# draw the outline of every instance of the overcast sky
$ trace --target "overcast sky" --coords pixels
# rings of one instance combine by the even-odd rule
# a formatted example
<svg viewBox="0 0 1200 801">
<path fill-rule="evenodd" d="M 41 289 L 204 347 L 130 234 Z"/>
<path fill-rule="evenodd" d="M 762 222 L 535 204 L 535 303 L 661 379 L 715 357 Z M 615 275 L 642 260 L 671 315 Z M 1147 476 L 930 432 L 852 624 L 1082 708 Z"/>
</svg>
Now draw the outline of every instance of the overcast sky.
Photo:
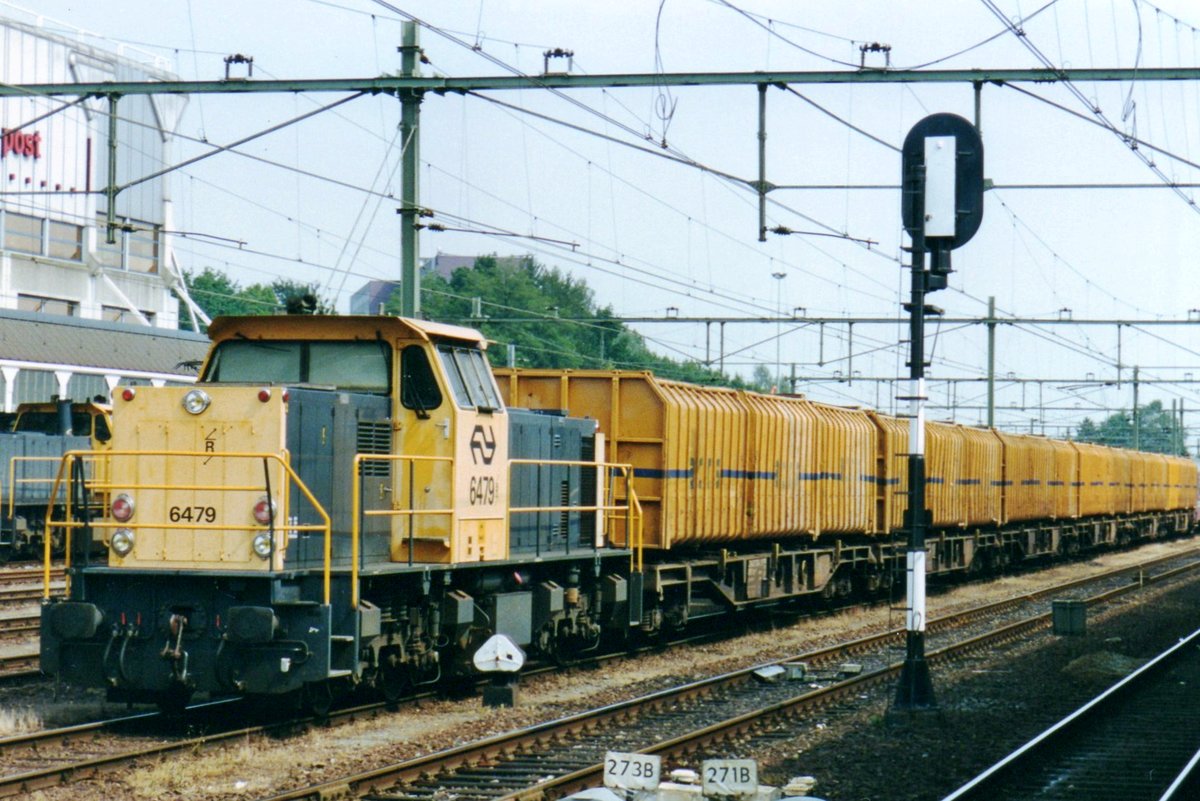
<svg viewBox="0 0 1200 801">
<path fill-rule="evenodd" d="M 422 107 L 422 203 L 449 227 L 511 232 L 539 239 L 450 232 L 422 234 L 421 254 L 526 253 L 589 282 L 598 302 L 628 316 L 761 316 L 765 315 L 896 316 L 908 292 L 896 190 L 791 189 L 772 192 L 768 225 L 847 235 L 872 245 L 825 236 L 775 236 L 758 243 L 756 198 L 745 186 L 645 151 L 670 152 L 747 181 L 757 178 L 757 91 L 752 87 L 488 93 L 487 97 L 428 97 Z M 253 55 L 255 78 L 365 77 L 399 70 L 400 25 L 406 13 L 421 20 L 427 72 L 452 76 L 541 73 L 548 48 L 570 49 L 573 73 L 852 69 L 863 43 L 886 43 L 893 67 L 1036 67 L 1031 45 L 1058 67 L 1166 67 L 1200 65 L 1200 7 L 1184 2 L 930 2 L 789 2 L 698 0 L 578 2 L 397 2 L 291 0 L 287 2 L 38 0 L 37 9 L 51 30 L 84 30 L 127 45 L 132 58 L 162 58 L 183 79 L 223 77 L 226 54 Z M 244 284 L 286 277 L 318 282 L 341 309 L 365 279 L 398 277 L 398 217 L 399 167 L 398 102 L 381 97 L 362 99 L 244 147 L 283 166 L 269 166 L 226 153 L 173 175 L 178 228 L 245 242 L 241 247 L 187 238 L 177 245 L 184 266 L 222 268 Z M 992 295 L 1002 316 L 1140 320 L 1200 318 L 1200 218 L 1193 188 L 991 190 L 978 236 L 955 253 L 951 288 L 932 298 L 952 316 L 982 317 Z M 1173 182 L 1199 181 L 1200 83 L 1077 84 L 1115 127 L 1148 143 L 1135 153 L 1120 136 L 1012 88 L 985 86 L 981 113 L 987 176 L 997 184 L 1162 184 L 1142 155 Z M 1133 401 L 1132 368 L 1139 367 L 1139 398 L 1200 410 L 1200 384 L 1161 382 L 1200 377 L 1200 339 L 1191 327 L 1005 326 L 998 333 L 997 370 L 1001 378 L 1044 379 L 1043 385 L 1000 382 L 997 423 L 1059 435 L 1086 415 L 1096 419 Z M 973 117 L 970 85 L 802 86 L 768 92 L 767 179 L 781 185 L 898 184 L 903 136 L 924 115 L 942 110 Z M 906 375 L 903 326 L 768 324 L 725 326 L 726 365 L 747 376 L 756 364 L 805 377 L 798 389 L 820 400 L 892 408 L 894 388 L 867 379 Z M 178 160 L 266 128 L 336 99 L 335 95 L 270 97 L 192 97 L 174 147 Z M 932 324 L 932 378 L 982 378 L 986 362 L 985 329 Z M 658 351 L 678 358 L 717 359 L 719 335 L 701 325 L 639 325 Z M 934 417 L 983 420 L 984 386 L 932 382 Z M 1060 85 L 1021 85 L 1019 89 L 1091 117 L 1084 102 Z M 1025 31 L 1025 42 L 1008 30 L 995 8 Z M 30 16 L 0 2 L 0 13 L 28 21 Z M 867 53 L 867 65 L 883 66 L 882 54 Z M 546 310 L 494 310 L 494 317 Z"/>
</svg>

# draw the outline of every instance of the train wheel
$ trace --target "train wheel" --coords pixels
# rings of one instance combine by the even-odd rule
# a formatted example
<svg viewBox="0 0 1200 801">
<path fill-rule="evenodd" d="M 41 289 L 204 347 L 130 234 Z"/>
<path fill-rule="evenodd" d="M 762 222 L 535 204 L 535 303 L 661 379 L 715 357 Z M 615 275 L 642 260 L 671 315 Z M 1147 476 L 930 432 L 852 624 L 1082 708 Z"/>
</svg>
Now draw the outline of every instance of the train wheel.
<svg viewBox="0 0 1200 801">
<path fill-rule="evenodd" d="M 333 693 L 331 683 L 327 681 L 309 682 L 304 685 L 303 696 L 303 707 L 320 723 L 326 723 L 333 703 Z"/>
<path fill-rule="evenodd" d="M 393 667 L 388 666 L 380 669 L 378 681 L 380 691 L 386 703 L 390 705 L 398 703 L 410 689 L 412 685 L 408 673 L 401 667 L 397 666 Z"/>
<path fill-rule="evenodd" d="M 184 714 L 193 694 L 193 689 L 179 687 L 159 694 L 156 700 L 156 704 L 163 715 L 170 717 L 178 717 Z"/>
</svg>

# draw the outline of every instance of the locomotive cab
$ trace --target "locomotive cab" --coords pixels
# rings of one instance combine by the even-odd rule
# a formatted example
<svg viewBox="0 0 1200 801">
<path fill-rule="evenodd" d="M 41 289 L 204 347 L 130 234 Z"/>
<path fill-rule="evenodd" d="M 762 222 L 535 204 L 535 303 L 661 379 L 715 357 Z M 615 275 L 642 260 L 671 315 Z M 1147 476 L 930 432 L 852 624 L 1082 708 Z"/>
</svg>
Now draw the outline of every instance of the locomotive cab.
<svg viewBox="0 0 1200 801">
<path fill-rule="evenodd" d="M 113 468 L 131 487 L 114 486 L 142 520 L 158 520 L 166 525 L 108 526 L 111 565 L 132 568 L 236 569 L 259 572 L 320 567 L 324 563 L 327 526 L 332 567 L 346 567 L 353 560 L 443 564 L 501 558 L 506 554 L 502 484 L 507 452 L 505 413 L 483 354 L 484 340 L 470 329 L 392 318 L 221 318 L 209 329 L 214 345 L 194 388 L 130 388 L 116 398 Z M 170 474 L 169 486 L 160 488 L 154 483 L 160 472 Z M 357 460 L 357 470 L 337 469 Z"/>
</svg>

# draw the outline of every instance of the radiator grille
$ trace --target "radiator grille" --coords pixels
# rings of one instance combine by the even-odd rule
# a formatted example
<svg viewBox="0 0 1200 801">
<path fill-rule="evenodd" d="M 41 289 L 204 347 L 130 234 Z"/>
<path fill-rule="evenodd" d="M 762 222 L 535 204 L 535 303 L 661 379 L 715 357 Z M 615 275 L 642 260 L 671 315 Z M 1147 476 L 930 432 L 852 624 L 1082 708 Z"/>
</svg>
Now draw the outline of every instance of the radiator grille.
<svg viewBox="0 0 1200 801">
<path fill-rule="evenodd" d="M 361 454 L 390 454 L 392 449 L 392 431 L 389 422 L 372 422 L 358 421 L 356 440 L 356 451 Z M 391 473 L 391 462 L 382 460 L 370 460 L 362 462 L 361 471 L 362 476 L 389 477 Z"/>
</svg>

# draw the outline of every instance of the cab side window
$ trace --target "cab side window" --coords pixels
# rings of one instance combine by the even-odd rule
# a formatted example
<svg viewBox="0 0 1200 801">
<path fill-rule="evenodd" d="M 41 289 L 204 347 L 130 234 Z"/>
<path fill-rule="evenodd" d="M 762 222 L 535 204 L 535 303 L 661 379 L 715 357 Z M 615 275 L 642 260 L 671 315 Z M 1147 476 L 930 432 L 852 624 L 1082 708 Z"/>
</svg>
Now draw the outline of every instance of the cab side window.
<svg viewBox="0 0 1200 801">
<path fill-rule="evenodd" d="M 443 344 L 438 347 L 439 355 L 446 373 L 449 377 L 457 405 L 464 408 L 473 408 L 483 411 L 495 411 L 503 408 L 496 385 L 485 355 L 479 349 Z"/>
<path fill-rule="evenodd" d="M 411 345 L 404 348 L 401 357 L 401 386 L 400 399 L 403 406 L 421 414 L 437 408 L 442 404 L 442 394 L 426 352 L 421 346 Z"/>
</svg>

